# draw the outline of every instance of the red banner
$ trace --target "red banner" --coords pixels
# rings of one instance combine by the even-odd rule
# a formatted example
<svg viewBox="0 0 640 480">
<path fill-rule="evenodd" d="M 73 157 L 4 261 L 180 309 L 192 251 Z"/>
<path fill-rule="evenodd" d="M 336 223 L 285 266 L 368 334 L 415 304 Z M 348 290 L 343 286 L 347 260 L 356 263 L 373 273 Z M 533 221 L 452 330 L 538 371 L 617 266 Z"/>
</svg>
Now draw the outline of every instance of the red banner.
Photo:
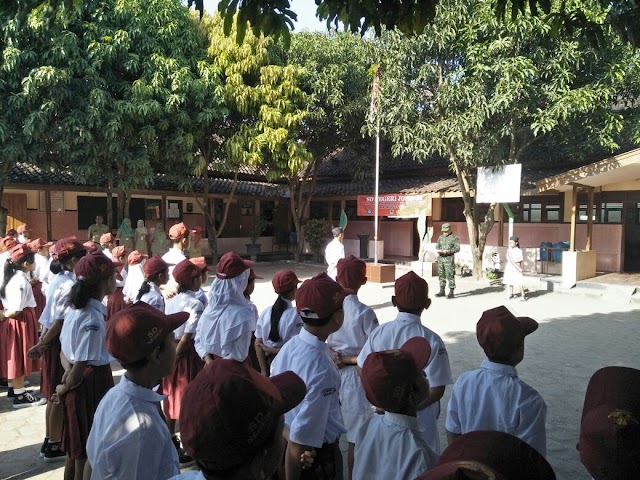
<svg viewBox="0 0 640 480">
<path fill-rule="evenodd" d="M 379 208 L 378 216 L 389 216 L 413 218 L 417 218 L 420 214 L 431 215 L 431 195 L 384 194 L 378 196 Z M 357 198 L 357 212 L 358 216 L 375 216 L 375 195 L 359 195 Z"/>
</svg>

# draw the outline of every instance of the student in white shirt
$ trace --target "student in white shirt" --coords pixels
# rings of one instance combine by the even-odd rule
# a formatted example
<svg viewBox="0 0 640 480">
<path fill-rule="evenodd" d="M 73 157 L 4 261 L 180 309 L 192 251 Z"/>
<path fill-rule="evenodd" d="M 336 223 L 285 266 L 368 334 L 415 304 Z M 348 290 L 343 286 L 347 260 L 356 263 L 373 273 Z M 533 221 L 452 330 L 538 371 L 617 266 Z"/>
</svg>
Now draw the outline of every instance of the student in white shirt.
<svg viewBox="0 0 640 480">
<path fill-rule="evenodd" d="M 303 282 L 296 293 L 296 307 L 304 323 L 303 329 L 283 346 L 271 366 L 272 377 L 289 370 L 295 373 L 307 384 L 307 393 L 303 402 L 285 415 L 285 424 L 288 431 L 288 441 L 285 466 L 287 480 L 296 480 L 301 477 L 302 471 L 300 459 L 304 451 L 312 450 L 316 452 L 314 464 L 304 477 L 324 479 L 342 478 L 342 457 L 339 447 L 339 437 L 346 432 L 342 419 L 340 408 L 339 392 L 341 379 L 326 342 L 329 335 L 339 330 L 343 322 L 343 303 L 346 291 L 325 273 Z"/>
<path fill-rule="evenodd" d="M 365 396 L 357 369 L 357 357 L 372 331 L 378 327 L 378 320 L 372 309 L 360 302 L 357 296 L 358 291 L 367 282 L 365 262 L 352 255 L 339 260 L 337 266 L 337 280 L 349 293 L 346 297 L 343 304 L 344 314 L 344 323 L 340 330 L 330 335 L 326 342 L 333 353 L 334 360 L 339 369 L 341 377 L 340 397 L 341 409 L 349 443 L 348 459 L 349 473 L 353 470 L 354 447 L 356 434 L 361 426 L 371 414 L 371 406 Z"/>
<path fill-rule="evenodd" d="M 119 311 L 126 306 L 123 290 L 126 280 L 128 272 L 128 253 L 124 246 L 117 246 L 112 249 L 112 261 L 121 264 L 117 269 L 116 280 L 116 289 L 112 294 L 108 296 L 107 303 L 107 320 L 108 320 Z"/>
<path fill-rule="evenodd" d="M 54 253 L 54 259 L 50 265 L 50 284 L 47 290 L 46 306 L 38 321 L 42 326 L 42 334 L 38 343 L 27 354 L 35 358 L 42 356 L 42 375 L 40 391 L 42 396 L 47 402 L 45 414 L 46 427 L 44 440 L 40 450 L 40 454 L 46 462 L 64 461 L 65 456 L 61 446 L 63 419 L 63 410 L 61 404 L 50 401 L 55 392 L 56 386 L 61 383 L 64 372 L 60 357 L 61 349 L 60 334 L 65 316 L 71 307 L 70 298 L 71 289 L 76 282 L 74 269 L 78 261 L 86 255 L 86 248 L 74 237 L 68 237 L 58 241 L 51 249 Z"/>
<path fill-rule="evenodd" d="M 169 238 L 171 242 L 171 248 L 161 257 L 169 266 L 170 280 L 170 284 L 177 287 L 172 275 L 173 269 L 176 265 L 187 258 L 186 249 L 190 231 L 184 223 L 179 223 L 171 227 L 169 231 Z"/>
<path fill-rule="evenodd" d="M 546 404 L 538 392 L 520 379 L 515 368 L 524 358 L 524 338 L 538 328 L 537 322 L 527 317 L 516 317 L 503 305 L 483 313 L 476 327 L 478 341 L 487 356 L 480 369 L 464 373 L 458 379 L 453 387 L 447 411 L 446 427 L 449 443 L 464 433 L 479 430 L 494 430 L 506 432 L 519 438 L 533 447 L 542 455 L 546 457 Z"/>
<path fill-rule="evenodd" d="M 201 286 L 196 292 L 196 298 L 201 301 L 204 307 L 206 308 L 208 304 L 207 294 L 202 287 L 208 284 L 209 277 L 209 273 L 214 271 L 207 263 L 205 257 L 201 256 L 188 259 L 193 263 L 200 268 L 201 272 Z"/>
<path fill-rule="evenodd" d="M 99 241 L 104 255 L 111 259 L 113 258 L 112 250 L 115 246 L 115 237 L 109 232 L 101 235 Z"/>
<path fill-rule="evenodd" d="M 26 244 L 18 244 L 10 250 L 10 256 L 2 267 L 4 272 L 3 280 L 0 286 L 0 296 L 4 309 L 0 314 L 0 368 L 1 376 L 8 379 L 13 387 L 13 408 L 20 408 L 38 405 L 40 400 L 25 389 L 25 377 L 38 370 L 40 365 L 38 360 L 28 357 L 25 353 L 35 345 L 38 339 L 37 324 L 34 308 L 36 306 L 28 276 L 35 267 L 34 253 Z"/>
<path fill-rule="evenodd" d="M 447 350 L 440 336 L 422 324 L 420 316 L 431 304 L 427 282 L 412 271 L 396 279 L 395 286 L 395 294 L 392 298 L 392 303 L 398 308 L 399 312 L 395 320 L 381 325 L 372 332 L 357 359 L 358 366 L 362 367 L 365 359 L 371 352 L 389 350 L 398 348 L 411 338 L 419 336 L 427 339 L 431 346 L 431 353 L 428 364 L 424 370 L 430 385 L 429 395 L 418 407 L 418 425 L 423 438 L 429 446 L 438 455 L 440 451 L 440 447 L 437 423 L 440 412 L 440 400 L 444 394 L 446 386 L 453 383 Z"/>
<path fill-rule="evenodd" d="M 194 337 L 199 320 L 205 308 L 195 295 L 201 284 L 201 269 L 190 261 L 186 259 L 176 265 L 173 271 L 174 278 L 179 286 L 179 293 L 167 302 L 165 310 L 167 314 L 182 312 L 189 312 L 189 320 L 174 331 L 174 335 L 177 346 L 176 351 L 177 358 L 174 367 L 169 375 L 163 378 L 162 385 L 162 393 L 167 395 L 163 407 L 168 427 L 179 454 L 181 468 L 193 463 L 192 459 L 184 454 L 180 449 L 180 442 L 176 435 L 176 422 L 180 417 L 182 397 L 187 386 L 197 375 L 202 370 L 203 362 L 194 348 Z"/>
<path fill-rule="evenodd" d="M 161 312 L 165 312 L 165 302 L 164 297 L 161 291 L 161 287 L 169 280 L 169 265 L 159 256 L 153 256 L 145 262 L 143 267 L 145 276 L 144 282 L 141 286 L 136 297 L 136 301 L 142 301 L 156 308 Z"/>
<path fill-rule="evenodd" d="M 334 280 L 336 279 L 337 271 L 337 264 L 339 260 L 345 257 L 345 253 L 344 246 L 342 242 L 343 238 L 343 230 L 340 226 L 332 229 L 333 239 L 325 248 L 325 260 L 328 265 L 327 270 L 327 274 Z"/>
<path fill-rule="evenodd" d="M 272 279 L 272 284 L 275 292 L 278 296 L 273 305 L 265 309 L 258 318 L 255 336 L 255 344 L 257 357 L 262 375 L 269 376 L 270 365 L 282 346 L 294 336 L 298 334 L 304 323 L 292 303 L 295 297 L 299 280 L 294 272 L 290 270 L 279 270 Z"/>
<path fill-rule="evenodd" d="M 61 358 L 66 371 L 62 381 L 56 388 L 55 401 L 60 401 L 64 408 L 64 422 L 62 447 L 68 457 L 65 467 L 65 478 L 69 479 L 82 480 L 86 458 L 86 443 L 96 410 L 101 399 L 114 384 L 110 364 L 112 358 L 106 348 L 105 337 L 106 323 L 106 309 L 102 302 L 103 297 L 112 293 L 116 287 L 116 264 L 100 252 L 86 255 L 78 261 L 74 270 L 77 280 L 69 293 L 72 307 L 65 317 L 60 336 L 62 351 Z"/>
<path fill-rule="evenodd" d="M 126 371 L 118 384 L 107 393 L 97 409 L 87 444 L 88 465 L 85 470 L 85 477 L 94 480 L 110 479 L 155 480 L 165 480 L 180 473 L 177 453 L 158 405 L 166 397 L 155 392 L 160 380 L 172 371 L 176 355 L 176 346 L 173 331 L 188 320 L 189 314 L 183 311 L 169 316 L 143 302 L 138 302 L 115 315 L 107 325 L 106 337 L 107 349 L 120 363 Z"/>
<path fill-rule="evenodd" d="M 248 356 L 253 334 L 256 327 L 257 317 L 254 306 L 244 295 L 251 268 L 255 262 L 243 259 L 234 252 L 228 252 L 221 257 L 216 269 L 216 276 L 209 291 L 208 304 L 201 317 L 197 327 L 195 346 L 200 357 L 208 363 L 214 361 L 215 357 L 232 359 L 243 362 Z"/>
<path fill-rule="evenodd" d="M 123 297 L 126 304 L 130 304 L 135 302 L 140 288 L 145 281 L 144 264 L 148 256 L 136 250 L 135 250 L 129 254 L 127 260 L 128 264 L 127 275 L 123 285 Z"/>
<path fill-rule="evenodd" d="M 514 287 L 519 289 L 521 294 L 521 301 L 526 301 L 527 299 L 524 287 L 524 278 L 523 274 L 524 268 L 524 260 L 523 253 L 519 246 L 519 237 L 510 237 L 510 244 L 506 256 L 506 263 L 504 272 L 503 283 L 509 287 L 509 299 L 513 299 L 515 297 L 514 292 Z"/>
<path fill-rule="evenodd" d="M 429 385 L 423 372 L 431 353 L 429 341 L 422 337 L 413 337 L 398 349 L 371 353 L 364 362 L 361 374 L 363 387 L 367 397 L 374 406 L 381 410 L 367 420 L 358 432 L 355 441 L 355 463 L 352 478 L 360 480 L 391 479 L 413 479 L 435 466 L 438 457 L 428 446 L 420 434 L 416 417 L 418 405 L 429 395 Z"/>
</svg>

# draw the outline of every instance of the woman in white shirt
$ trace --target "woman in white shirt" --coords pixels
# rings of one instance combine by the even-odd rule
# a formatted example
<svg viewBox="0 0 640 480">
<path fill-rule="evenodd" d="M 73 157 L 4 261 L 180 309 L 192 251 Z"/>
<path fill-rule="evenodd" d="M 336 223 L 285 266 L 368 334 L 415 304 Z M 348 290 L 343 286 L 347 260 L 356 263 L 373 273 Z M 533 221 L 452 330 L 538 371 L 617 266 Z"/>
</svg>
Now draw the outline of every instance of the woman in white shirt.
<svg viewBox="0 0 640 480">
<path fill-rule="evenodd" d="M 527 299 L 525 294 L 523 273 L 524 263 L 523 253 L 519 246 L 519 237 L 510 237 L 510 245 L 506 257 L 507 261 L 504 273 L 503 283 L 509 287 L 509 299 L 513 299 L 515 297 L 514 292 L 514 287 L 519 287 L 521 294 L 521 301 L 525 301 Z"/>
</svg>

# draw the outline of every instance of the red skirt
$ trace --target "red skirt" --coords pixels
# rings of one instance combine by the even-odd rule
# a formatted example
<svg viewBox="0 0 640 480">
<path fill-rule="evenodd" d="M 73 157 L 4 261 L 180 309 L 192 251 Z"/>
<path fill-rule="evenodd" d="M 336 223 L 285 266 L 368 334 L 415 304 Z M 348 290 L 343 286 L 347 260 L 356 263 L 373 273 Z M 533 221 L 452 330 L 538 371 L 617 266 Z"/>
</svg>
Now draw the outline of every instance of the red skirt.
<svg viewBox="0 0 640 480">
<path fill-rule="evenodd" d="M 113 294 L 108 297 L 107 308 L 107 315 L 106 320 L 109 321 L 111 317 L 119 311 L 126 306 L 124 299 L 122 287 L 117 287 Z"/>
<path fill-rule="evenodd" d="M 36 315 L 36 319 L 39 319 L 45 307 L 46 303 L 46 298 L 42 291 L 42 282 L 37 282 L 32 285 L 32 289 L 33 293 L 36 303 L 35 311 Z"/>
<path fill-rule="evenodd" d="M 197 375 L 202 369 L 204 364 L 198 355 L 195 349 L 194 342 L 191 341 L 187 352 L 178 356 L 171 373 L 162 379 L 162 393 L 168 397 L 164 400 L 164 413 L 170 419 L 175 420 L 179 419 L 182 397 L 187 386 Z"/>
<path fill-rule="evenodd" d="M 0 322 L 0 360 L 1 376 L 10 380 L 24 376 L 27 376 L 40 369 L 40 363 L 39 359 L 31 359 L 27 357 L 27 351 L 38 342 L 38 325 L 33 307 L 27 307 L 15 317 L 6 319 Z"/>
<path fill-rule="evenodd" d="M 40 389 L 42 398 L 50 400 L 55 391 L 56 387 L 60 384 L 64 373 L 64 369 L 60 360 L 61 346 L 59 337 L 52 342 L 48 349 L 44 351 L 42 358 L 42 376 Z"/>
<path fill-rule="evenodd" d="M 84 371 L 83 381 L 78 387 L 68 392 L 62 399 L 64 416 L 62 439 L 62 448 L 72 460 L 86 459 L 86 445 L 88 437 L 99 402 L 107 392 L 114 384 L 111 368 L 109 364 L 100 366 L 87 366 Z"/>
</svg>

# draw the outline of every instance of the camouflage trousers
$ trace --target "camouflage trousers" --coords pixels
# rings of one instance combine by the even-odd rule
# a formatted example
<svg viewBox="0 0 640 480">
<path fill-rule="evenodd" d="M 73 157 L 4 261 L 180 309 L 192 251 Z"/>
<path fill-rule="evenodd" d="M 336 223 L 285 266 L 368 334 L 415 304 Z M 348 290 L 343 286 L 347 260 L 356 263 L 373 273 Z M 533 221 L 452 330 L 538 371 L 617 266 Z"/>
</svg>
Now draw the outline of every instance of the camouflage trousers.
<svg viewBox="0 0 640 480">
<path fill-rule="evenodd" d="M 451 289 L 455 289 L 455 267 L 454 256 L 453 255 L 449 256 L 439 256 L 437 260 L 438 269 L 439 285 L 441 289 L 445 288 L 448 280 L 450 290 Z"/>
</svg>

